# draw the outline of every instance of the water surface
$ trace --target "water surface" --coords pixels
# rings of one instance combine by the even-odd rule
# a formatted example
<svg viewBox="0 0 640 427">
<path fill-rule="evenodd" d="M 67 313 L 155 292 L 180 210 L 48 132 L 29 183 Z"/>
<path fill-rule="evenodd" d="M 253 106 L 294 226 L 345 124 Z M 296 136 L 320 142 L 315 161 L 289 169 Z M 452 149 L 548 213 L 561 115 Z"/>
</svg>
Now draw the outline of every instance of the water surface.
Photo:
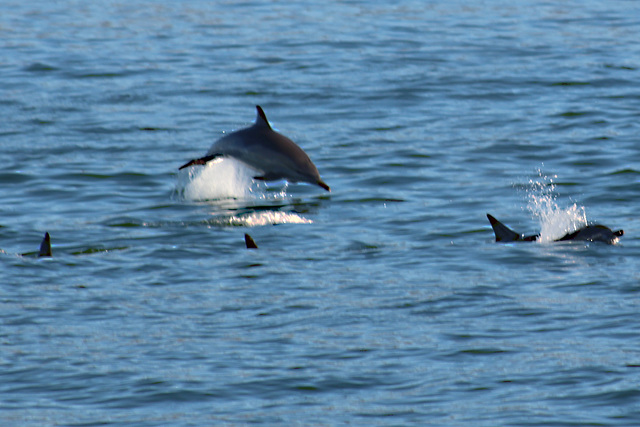
<svg viewBox="0 0 640 427">
<path fill-rule="evenodd" d="M 638 425 L 640 418 L 640 348 L 638 344 L 640 150 L 637 141 L 640 120 L 640 11 L 636 2 L 384 2 L 133 2 L 7 2 L 0 17 L 0 148 L 0 249 L 0 374 L 0 419 L 6 425 L 309 425 Z M 180 165 L 203 154 L 219 136 L 251 124 L 259 103 L 274 127 L 297 142 L 310 156 L 333 192 L 302 184 L 256 183 L 243 165 L 226 160 L 198 171 L 177 171 Z M 620 244 L 496 244 L 486 216 L 487 211 L 523 234 L 583 219 L 626 230 Z M 44 259 L 20 254 L 36 251 L 45 231 L 51 232 L 54 257 Z M 242 237 L 248 231 L 261 249 L 247 252 Z M 541 212 L 560 214 L 541 222 Z"/>
</svg>

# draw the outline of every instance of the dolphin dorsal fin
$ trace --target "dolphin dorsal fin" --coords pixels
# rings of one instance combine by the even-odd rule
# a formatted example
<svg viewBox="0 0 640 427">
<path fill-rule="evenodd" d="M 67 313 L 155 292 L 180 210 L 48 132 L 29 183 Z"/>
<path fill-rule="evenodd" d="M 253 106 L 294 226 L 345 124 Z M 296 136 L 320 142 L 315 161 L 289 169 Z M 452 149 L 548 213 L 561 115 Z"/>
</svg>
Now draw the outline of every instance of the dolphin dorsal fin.
<svg viewBox="0 0 640 427">
<path fill-rule="evenodd" d="M 249 234 L 245 233 L 244 237 L 245 239 L 245 244 L 247 249 L 258 249 L 258 247 L 254 240 L 253 239 Z"/>
<path fill-rule="evenodd" d="M 46 232 L 39 249 L 38 257 L 51 257 L 52 255 L 52 251 L 51 247 L 50 236 L 48 232 Z"/>
<path fill-rule="evenodd" d="M 257 125 L 266 126 L 270 129 L 272 128 L 271 127 L 266 116 L 266 115 L 261 107 L 262 106 L 256 105 L 257 113 L 256 121 L 255 124 Z"/>
<path fill-rule="evenodd" d="M 499 221 L 491 215 L 487 213 L 487 217 L 489 220 L 493 229 L 496 238 L 496 242 L 507 242 L 521 240 L 521 235 L 515 232 Z"/>
</svg>

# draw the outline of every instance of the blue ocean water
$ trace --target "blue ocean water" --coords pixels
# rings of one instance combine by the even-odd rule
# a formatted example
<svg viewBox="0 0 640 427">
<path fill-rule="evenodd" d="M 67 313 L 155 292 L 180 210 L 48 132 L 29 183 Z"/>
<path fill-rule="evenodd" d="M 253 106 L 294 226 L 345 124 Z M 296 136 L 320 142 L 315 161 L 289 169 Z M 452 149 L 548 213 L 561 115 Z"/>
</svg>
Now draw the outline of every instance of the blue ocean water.
<svg viewBox="0 0 640 427">
<path fill-rule="evenodd" d="M 640 187 L 640 4 L 634 1 L 398 2 L 339 1 L 151 2 L 7 1 L 0 16 L 0 162 L 0 377 L 0 420 L 2 425 L 383 425 L 636 426 L 640 424 L 640 248 L 638 215 Z M 256 182 L 243 164 L 228 159 L 197 169 L 177 171 L 187 160 L 204 155 L 215 139 L 252 123 L 259 103 L 276 129 L 293 139 L 310 155 L 332 192 L 303 184 Z M 626 232 L 617 246 L 583 242 L 495 244 L 487 212 L 519 232 L 559 236 L 570 226 L 598 222 Z M 53 258 L 34 257 L 45 231 L 52 236 Z M 261 248 L 245 250 L 243 233 L 250 233 Z"/>
</svg>

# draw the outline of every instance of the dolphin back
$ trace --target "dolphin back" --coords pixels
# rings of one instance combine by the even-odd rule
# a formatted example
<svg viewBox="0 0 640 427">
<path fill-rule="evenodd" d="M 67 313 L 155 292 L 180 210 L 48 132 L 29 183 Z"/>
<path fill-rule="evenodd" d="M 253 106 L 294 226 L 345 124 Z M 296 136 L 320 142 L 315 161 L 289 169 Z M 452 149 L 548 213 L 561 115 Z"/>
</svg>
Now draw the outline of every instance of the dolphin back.
<svg viewBox="0 0 640 427">
<path fill-rule="evenodd" d="M 574 232 L 569 233 L 557 241 L 566 241 L 570 240 L 583 241 L 601 242 L 609 244 L 614 244 L 624 233 L 623 229 L 614 231 L 603 225 L 596 224 L 584 227 Z"/>
</svg>

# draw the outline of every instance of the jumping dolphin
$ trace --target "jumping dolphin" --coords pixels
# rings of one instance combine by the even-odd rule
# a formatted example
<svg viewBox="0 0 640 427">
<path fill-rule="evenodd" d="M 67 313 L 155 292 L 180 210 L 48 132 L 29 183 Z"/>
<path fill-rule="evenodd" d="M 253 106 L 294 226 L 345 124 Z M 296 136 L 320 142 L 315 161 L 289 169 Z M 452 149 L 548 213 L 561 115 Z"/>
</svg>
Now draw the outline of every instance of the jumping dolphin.
<svg viewBox="0 0 640 427">
<path fill-rule="evenodd" d="M 248 249 L 258 249 L 258 247 L 254 240 L 253 239 L 249 234 L 245 233 L 244 235 L 246 247 Z"/>
<path fill-rule="evenodd" d="M 619 237 L 625 234 L 623 230 L 612 231 L 611 229 L 605 226 L 596 224 L 597 225 L 588 225 L 566 235 L 561 238 L 553 241 L 566 241 L 570 240 L 585 241 L 601 242 L 609 244 L 613 244 L 617 242 Z M 493 229 L 497 242 L 530 241 L 536 241 L 540 236 L 540 234 L 528 236 L 525 236 L 515 232 L 499 221 L 491 215 L 487 214 L 489 220 Z"/>
<path fill-rule="evenodd" d="M 257 104 L 257 115 L 255 123 L 251 126 L 231 133 L 221 138 L 215 142 L 204 157 L 192 160 L 180 167 L 182 169 L 192 165 L 203 165 L 218 157 L 224 156 L 233 157 L 259 171 L 260 175 L 253 177 L 258 180 L 271 181 L 283 179 L 293 182 L 304 182 L 320 186 L 330 192 L 330 187 L 322 180 L 316 167 L 305 152 L 290 139 L 272 129 L 262 108 Z"/>
</svg>

